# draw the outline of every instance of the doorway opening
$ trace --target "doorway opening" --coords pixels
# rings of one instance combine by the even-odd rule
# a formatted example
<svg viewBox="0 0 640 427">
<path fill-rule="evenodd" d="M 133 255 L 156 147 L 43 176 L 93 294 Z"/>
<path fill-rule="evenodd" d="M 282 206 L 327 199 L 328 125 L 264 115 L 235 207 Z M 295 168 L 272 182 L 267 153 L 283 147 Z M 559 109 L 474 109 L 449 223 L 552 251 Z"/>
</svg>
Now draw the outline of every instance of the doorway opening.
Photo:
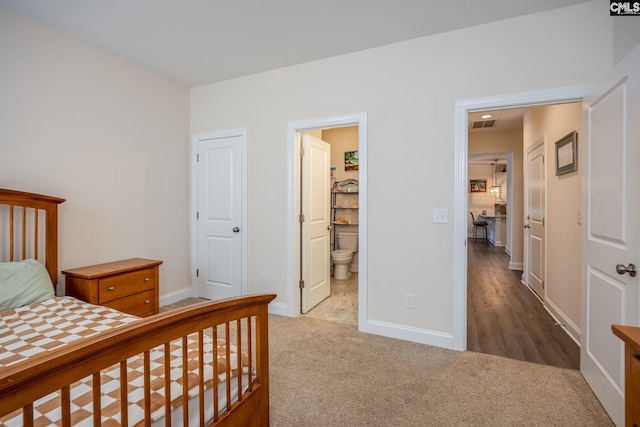
<svg viewBox="0 0 640 427">
<path fill-rule="evenodd" d="M 455 146 L 454 173 L 454 267 L 453 277 L 454 281 L 453 298 L 453 349 L 464 351 L 467 347 L 467 242 L 468 212 L 467 208 L 468 182 L 468 135 L 469 131 L 468 114 L 475 111 L 493 110 L 567 102 L 581 101 L 592 87 L 591 85 L 579 86 L 480 98 L 461 100 L 455 102 L 455 117 L 454 142 Z"/>
<path fill-rule="evenodd" d="M 327 270 L 330 277 L 330 284 L 324 298 L 312 307 L 305 301 L 304 289 L 301 289 L 301 313 L 309 317 L 349 324 L 356 326 L 358 317 L 358 254 L 359 216 L 359 155 L 358 126 L 345 126 L 336 128 L 318 129 L 303 133 L 303 145 L 305 138 L 314 137 L 327 144 L 330 152 L 329 186 L 321 189 L 304 183 L 312 183 L 314 178 L 309 175 L 324 175 L 309 167 L 310 161 L 301 161 L 301 188 L 302 212 L 305 222 L 309 220 L 310 209 L 305 207 L 305 199 L 317 200 L 318 197 L 325 197 L 329 190 L 328 223 L 328 241 L 329 265 Z M 314 266 L 305 266 L 305 259 L 310 264 L 319 264 L 304 251 L 312 250 L 313 244 L 306 244 L 304 223 L 301 223 L 301 280 L 305 280 L 305 287 L 319 284 L 323 280 L 318 280 L 313 283 L 307 282 L 314 279 L 312 272 Z M 306 190 L 310 191 L 314 194 L 304 195 Z M 304 157 L 309 153 L 304 147 Z M 317 207 L 321 203 L 311 203 Z"/>
<path fill-rule="evenodd" d="M 571 266 L 575 274 L 565 290 L 558 285 L 561 276 L 556 270 L 552 275 L 552 292 L 549 300 L 544 286 L 547 266 L 553 267 L 558 258 L 579 256 L 581 230 L 574 217 L 567 218 L 563 211 L 580 210 L 581 175 L 577 174 L 558 179 L 553 172 L 554 154 L 552 142 L 569 127 L 581 128 L 581 104 L 562 102 L 490 111 L 474 111 L 469 113 L 467 172 L 469 180 L 487 182 L 487 191 L 468 191 L 467 210 L 477 216 L 488 229 L 488 240 L 467 239 L 467 350 L 567 368 L 579 369 L 579 346 L 571 331 L 578 329 L 572 321 L 579 322 L 579 305 L 565 302 L 571 295 L 575 301 L 580 301 L 580 261 Z M 505 126 L 474 130 L 477 118 L 491 116 L 499 122 L 504 120 Z M 545 225 L 553 224 L 555 233 L 562 228 L 565 242 L 554 236 L 548 239 Z M 468 235 L 475 231 L 469 220 Z M 557 253 L 548 263 L 547 253 Z M 550 144 L 544 144 L 547 135 L 551 135 Z M 551 195 L 547 195 L 547 188 L 551 189 Z M 489 191 L 489 182 L 494 192 Z M 526 114 L 526 127 L 523 118 Z"/>
<path fill-rule="evenodd" d="M 291 209 L 289 218 L 290 272 L 289 288 L 292 304 L 288 310 L 290 316 L 307 315 L 358 325 L 359 330 L 364 330 L 367 310 L 367 223 L 366 160 L 367 150 L 366 113 L 353 115 L 293 122 L 288 125 L 289 140 L 291 191 Z M 341 267 L 339 277 L 335 277 L 337 259 L 332 259 L 331 253 L 340 249 L 342 240 L 346 247 L 355 246 L 350 263 Z M 324 142 L 328 145 L 331 155 L 325 166 L 321 147 Z M 317 292 L 326 280 L 329 284 L 326 291 Z M 326 224 L 320 221 L 321 217 L 329 219 Z M 303 158 L 308 155 L 311 150 L 312 158 Z M 311 142 L 314 138 L 318 141 L 316 145 Z M 328 178 L 325 184 L 324 177 L 326 172 Z M 320 213 L 320 205 L 326 206 Z M 312 200 L 318 194 L 320 199 Z M 343 187 L 349 181 L 349 187 Z"/>
</svg>

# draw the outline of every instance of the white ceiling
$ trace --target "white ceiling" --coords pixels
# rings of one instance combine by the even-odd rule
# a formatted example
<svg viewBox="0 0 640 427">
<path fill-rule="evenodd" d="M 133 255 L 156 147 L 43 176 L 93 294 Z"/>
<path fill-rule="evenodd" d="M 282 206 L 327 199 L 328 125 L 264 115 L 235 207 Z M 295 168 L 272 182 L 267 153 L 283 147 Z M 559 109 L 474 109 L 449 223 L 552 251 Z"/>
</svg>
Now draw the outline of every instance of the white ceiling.
<svg viewBox="0 0 640 427">
<path fill-rule="evenodd" d="M 586 2 L 591 0 L 459 0 L 455 2 L 428 0 L 42 0 L 0 0 L 0 4 L 14 9 L 33 18 L 125 57 L 191 87 L 384 45 L 443 32 Z"/>
</svg>

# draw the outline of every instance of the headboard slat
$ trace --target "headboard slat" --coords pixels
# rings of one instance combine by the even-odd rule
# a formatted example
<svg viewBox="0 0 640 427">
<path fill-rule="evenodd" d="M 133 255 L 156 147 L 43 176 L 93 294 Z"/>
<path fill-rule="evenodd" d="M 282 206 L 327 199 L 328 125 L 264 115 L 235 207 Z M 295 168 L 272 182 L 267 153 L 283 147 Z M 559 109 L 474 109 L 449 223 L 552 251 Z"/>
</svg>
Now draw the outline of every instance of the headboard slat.
<svg viewBox="0 0 640 427">
<path fill-rule="evenodd" d="M 27 218 L 26 213 L 27 209 L 26 208 L 22 208 L 22 238 L 21 242 L 22 250 L 22 259 L 26 259 L 26 254 L 27 244 L 26 240 L 27 232 Z M 35 228 L 37 228 L 37 224 L 35 224 Z"/>
<path fill-rule="evenodd" d="M 10 215 L 9 226 L 10 246 L 9 257 L 9 261 L 14 261 L 14 207 L 12 204 L 9 209 Z"/>
<path fill-rule="evenodd" d="M 39 234 L 39 227 L 36 225 L 39 224 L 38 218 L 38 214 L 39 210 L 35 210 L 34 222 L 35 226 L 34 235 L 34 258 L 39 260 L 38 255 L 38 248 L 39 242 L 38 238 Z"/>
</svg>

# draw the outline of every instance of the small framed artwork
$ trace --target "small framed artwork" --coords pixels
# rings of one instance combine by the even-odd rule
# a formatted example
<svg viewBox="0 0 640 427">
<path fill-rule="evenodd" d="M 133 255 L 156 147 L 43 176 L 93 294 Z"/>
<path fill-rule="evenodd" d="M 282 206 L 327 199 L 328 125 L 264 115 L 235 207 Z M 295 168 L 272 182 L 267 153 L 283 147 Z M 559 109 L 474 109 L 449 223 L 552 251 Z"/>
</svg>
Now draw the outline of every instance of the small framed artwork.
<svg viewBox="0 0 640 427">
<path fill-rule="evenodd" d="M 359 170 L 359 158 L 358 151 L 349 151 L 344 153 L 344 157 L 345 161 L 344 160 L 345 171 L 355 171 Z"/>
<path fill-rule="evenodd" d="M 469 184 L 469 192 L 473 193 L 476 192 L 486 192 L 486 186 L 487 180 L 485 179 L 470 179 Z"/>
<path fill-rule="evenodd" d="M 576 171 L 578 167 L 577 160 L 578 153 L 577 152 L 577 132 L 573 131 L 555 143 L 556 149 L 556 175 L 564 174 L 572 171 Z"/>
</svg>

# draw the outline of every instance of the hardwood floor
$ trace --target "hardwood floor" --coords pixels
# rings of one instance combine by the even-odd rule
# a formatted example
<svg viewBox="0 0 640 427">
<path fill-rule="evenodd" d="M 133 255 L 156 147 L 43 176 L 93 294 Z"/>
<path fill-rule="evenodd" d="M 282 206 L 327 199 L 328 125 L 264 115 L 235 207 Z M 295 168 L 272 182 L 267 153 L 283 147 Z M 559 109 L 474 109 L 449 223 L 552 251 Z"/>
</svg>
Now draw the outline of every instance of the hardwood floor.
<svg viewBox="0 0 640 427">
<path fill-rule="evenodd" d="M 522 271 L 508 270 L 509 257 L 502 248 L 497 248 L 479 240 L 476 244 L 471 238 L 468 242 L 467 299 L 467 350 L 491 354 L 515 359 L 565 368 L 579 369 L 579 347 L 553 319 L 533 292 L 520 282 Z"/>
</svg>

